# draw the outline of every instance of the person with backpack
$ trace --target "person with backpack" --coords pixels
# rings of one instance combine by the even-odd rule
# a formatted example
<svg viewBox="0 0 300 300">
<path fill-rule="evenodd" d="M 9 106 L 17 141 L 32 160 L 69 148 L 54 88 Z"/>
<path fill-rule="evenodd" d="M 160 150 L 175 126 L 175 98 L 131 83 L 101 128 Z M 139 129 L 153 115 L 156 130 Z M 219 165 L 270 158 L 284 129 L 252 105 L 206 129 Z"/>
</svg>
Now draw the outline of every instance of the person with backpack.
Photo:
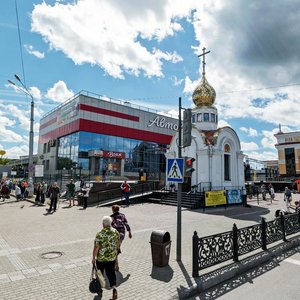
<svg viewBox="0 0 300 300">
<path fill-rule="evenodd" d="M 290 207 L 291 197 L 292 195 L 290 189 L 287 187 L 285 187 L 284 198 L 284 199 L 286 206 L 287 212 L 290 212 Z"/>
</svg>

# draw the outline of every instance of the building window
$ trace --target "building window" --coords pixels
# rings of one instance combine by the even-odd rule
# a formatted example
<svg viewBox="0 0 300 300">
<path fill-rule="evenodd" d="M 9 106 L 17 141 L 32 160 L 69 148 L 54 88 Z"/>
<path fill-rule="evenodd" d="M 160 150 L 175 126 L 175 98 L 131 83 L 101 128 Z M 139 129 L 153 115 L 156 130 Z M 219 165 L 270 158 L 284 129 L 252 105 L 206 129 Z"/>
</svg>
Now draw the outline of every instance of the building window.
<svg viewBox="0 0 300 300">
<path fill-rule="evenodd" d="M 203 118 L 204 116 L 203 121 L 205 122 L 209 122 L 209 113 L 204 113 L 204 114 Z"/>
<path fill-rule="evenodd" d="M 224 179 L 225 181 L 229 181 L 231 180 L 230 161 L 230 152 L 231 150 L 229 145 L 227 144 L 225 144 L 224 149 Z"/>
<path fill-rule="evenodd" d="M 215 114 L 212 113 L 211 116 L 211 122 L 215 123 Z"/>
<path fill-rule="evenodd" d="M 47 143 L 44 143 L 43 148 L 43 153 L 46 153 L 47 149 Z"/>
<path fill-rule="evenodd" d="M 202 122 L 202 113 L 198 113 L 197 116 L 197 122 Z"/>
<path fill-rule="evenodd" d="M 49 170 L 49 160 L 46 160 L 46 164 L 45 169 L 48 170 Z"/>
<path fill-rule="evenodd" d="M 194 113 L 192 116 L 192 123 L 196 123 L 195 122 L 196 115 Z"/>
<path fill-rule="evenodd" d="M 295 157 L 295 149 L 293 148 L 285 148 L 285 153 L 286 171 L 286 175 L 290 176 L 294 176 L 296 174 Z"/>
</svg>

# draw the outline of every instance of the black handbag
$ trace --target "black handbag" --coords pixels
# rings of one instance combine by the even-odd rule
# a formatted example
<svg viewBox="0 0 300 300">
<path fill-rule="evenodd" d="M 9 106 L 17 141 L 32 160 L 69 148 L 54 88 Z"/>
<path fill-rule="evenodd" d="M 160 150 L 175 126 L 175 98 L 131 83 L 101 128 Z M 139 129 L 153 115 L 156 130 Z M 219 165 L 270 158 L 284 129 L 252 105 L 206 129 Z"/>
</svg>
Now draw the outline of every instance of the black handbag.
<svg viewBox="0 0 300 300">
<path fill-rule="evenodd" d="M 89 291 L 92 293 L 97 293 L 101 292 L 102 289 L 101 288 L 99 280 L 96 278 L 95 267 L 96 266 L 93 266 L 90 279 L 89 287 Z"/>
</svg>

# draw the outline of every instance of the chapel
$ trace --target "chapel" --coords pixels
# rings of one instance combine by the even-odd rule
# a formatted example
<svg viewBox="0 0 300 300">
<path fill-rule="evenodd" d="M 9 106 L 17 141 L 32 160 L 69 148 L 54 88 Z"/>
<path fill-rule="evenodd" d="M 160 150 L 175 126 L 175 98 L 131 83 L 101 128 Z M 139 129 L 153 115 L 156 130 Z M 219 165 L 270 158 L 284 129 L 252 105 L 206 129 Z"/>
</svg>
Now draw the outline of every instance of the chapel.
<svg viewBox="0 0 300 300">
<path fill-rule="evenodd" d="M 240 140 L 234 129 L 228 126 L 222 127 L 218 127 L 218 111 L 215 105 L 216 95 L 215 89 L 209 84 L 206 78 L 205 67 L 205 54 L 209 53 L 203 48 L 203 54 L 198 56 L 203 56 L 203 69 L 201 81 L 196 87 L 192 95 L 192 99 L 195 106 L 192 109 L 192 138 L 191 145 L 182 149 L 182 157 L 187 158 L 194 158 L 193 167 L 195 171 L 191 173 L 189 177 L 185 179 L 185 184 L 188 183 L 190 189 L 193 187 L 202 190 L 240 189 L 244 188 L 245 181 L 244 176 L 244 155 L 241 150 Z M 168 158 L 178 158 L 178 131 L 173 137 L 168 151 L 165 156 Z"/>
</svg>

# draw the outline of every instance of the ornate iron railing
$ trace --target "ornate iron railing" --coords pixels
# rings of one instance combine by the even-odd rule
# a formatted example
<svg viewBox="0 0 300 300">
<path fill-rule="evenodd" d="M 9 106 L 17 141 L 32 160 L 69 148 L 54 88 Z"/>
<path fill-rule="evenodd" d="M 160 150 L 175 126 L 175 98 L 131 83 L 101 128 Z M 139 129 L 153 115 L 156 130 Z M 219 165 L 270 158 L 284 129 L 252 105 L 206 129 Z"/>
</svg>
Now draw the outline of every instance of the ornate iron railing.
<svg viewBox="0 0 300 300">
<path fill-rule="evenodd" d="M 239 260 L 239 256 L 251 252 L 260 248 L 263 250 L 268 250 L 266 246 L 279 240 L 286 241 L 286 236 L 296 233 L 300 231 L 300 210 L 296 213 L 287 215 L 283 215 L 271 221 L 266 222 L 264 218 L 262 218 L 261 224 L 258 224 L 238 229 L 235 223 L 233 226 L 232 231 L 225 232 L 205 237 L 199 238 L 195 230 L 193 237 L 193 277 L 198 277 L 200 269 L 201 270 L 231 259 L 237 262 Z"/>
</svg>

